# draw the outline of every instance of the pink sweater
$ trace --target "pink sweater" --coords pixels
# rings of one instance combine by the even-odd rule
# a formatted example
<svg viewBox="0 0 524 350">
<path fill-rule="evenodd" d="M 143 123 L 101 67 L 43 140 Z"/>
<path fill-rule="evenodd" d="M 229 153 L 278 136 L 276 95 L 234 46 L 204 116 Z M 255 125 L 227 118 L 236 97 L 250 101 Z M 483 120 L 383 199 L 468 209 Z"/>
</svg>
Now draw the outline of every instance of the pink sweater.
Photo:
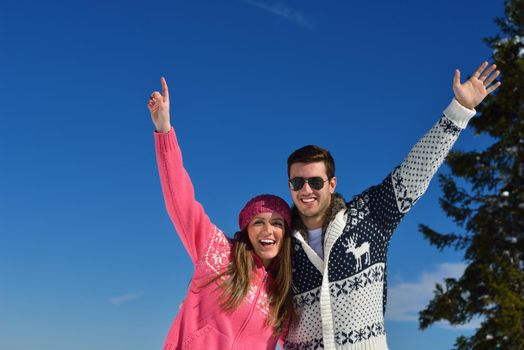
<svg viewBox="0 0 524 350">
<path fill-rule="evenodd" d="M 179 235 L 195 266 L 195 271 L 186 296 L 170 329 L 163 350 L 186 349 L 247 349 L 251 350 L 264 349 L 275 349 L 278 339 L 272 336 L 272 328 L 264 325 L 269 309 L 267 287 L 272 281 L 272 275 L 265 270 L 259 258 L 253 254 L 257 268 L 252 278 L 251 287 L 244 302 L 234 311 L 227 313 L 221 309 L 219 300 L 220 290 L 215 282 L 202 288 L 202 286 L 226 267 L 231 258 L 231 242 L 209 219 L 200 203 L 195 200 L 192 183 L 183 165 L 181 154 L 173 128 L 167 133 L 154 133 L 158 167 L 164 198 L 168 213 Z"/>
</svg>

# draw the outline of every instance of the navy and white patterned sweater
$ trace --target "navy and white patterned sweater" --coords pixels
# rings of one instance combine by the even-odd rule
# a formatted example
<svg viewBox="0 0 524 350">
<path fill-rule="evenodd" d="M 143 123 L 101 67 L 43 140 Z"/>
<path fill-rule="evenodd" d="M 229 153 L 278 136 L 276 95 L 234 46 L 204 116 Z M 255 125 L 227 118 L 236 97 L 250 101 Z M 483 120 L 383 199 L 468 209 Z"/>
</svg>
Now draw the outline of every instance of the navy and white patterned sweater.
<svg viewBox="0 0 524 350">
<path fill-rule="evenodd" d="M 339 211 L 330 222 L 324 235 L 324 261 L 317 255 L 296 229 L 293 235 L 293 300 L 297 317 L 296 322 L 291 324 L 284 346 L 286 350 L 306 349 L 387 350 L 384 317 L 387 290 L 386 269 L 387 251 L 392 234 L 402 218 L 425 191 L 431 179 L 475 111 L 465 108 L 453 99 L 441 118 L 425 136 L 415 145 L 401 165 L 397 167 L 378 185 L 370 187 L 347 203 L 345 209 Z"/>
</svg>

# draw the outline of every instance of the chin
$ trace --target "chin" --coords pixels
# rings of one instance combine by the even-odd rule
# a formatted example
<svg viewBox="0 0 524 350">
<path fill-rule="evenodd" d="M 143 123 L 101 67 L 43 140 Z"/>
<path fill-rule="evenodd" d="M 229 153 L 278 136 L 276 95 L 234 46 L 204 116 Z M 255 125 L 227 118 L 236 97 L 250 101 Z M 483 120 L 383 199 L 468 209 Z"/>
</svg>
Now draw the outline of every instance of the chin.
<svg viewBox="0 0 524 350">
<path fill-rule="evenodd" d="M 260 257 L 259 258 L 266 260 L 271 260 L 275 258 L 279 254 L 276 252 L 259 252 L 256 254 Z"/>
<path fill-rule="evenodd" d="M 300 214 L 301 214 L 306 217 L 315 217 L 319 215 L 319 210 L 316 208 L 306 208 L 302 210 L 301 209 Z"/>
</svg>

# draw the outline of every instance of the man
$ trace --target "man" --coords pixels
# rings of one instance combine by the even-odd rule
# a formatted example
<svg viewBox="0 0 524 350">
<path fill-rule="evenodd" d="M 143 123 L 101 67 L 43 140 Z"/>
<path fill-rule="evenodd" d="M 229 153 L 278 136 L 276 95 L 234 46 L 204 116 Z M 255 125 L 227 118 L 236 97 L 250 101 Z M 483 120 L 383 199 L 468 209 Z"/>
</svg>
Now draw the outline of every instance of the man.
<svg viewBox="0 0 524 350">
<path fill-rule="evenodd" d="M 476 113 L 474 109 L 482 100 L 499 86 L 500 82 L 492 84 L 499 73 L 494 66 L 484 62 L 467 82 L 460 84 L 460 72 L 456 69 L 453 85 L 455 96 L 439 121 L 414 147 L 403 162 L 390 173 L 379 185 L 373 186 L 346 202 L 339 194 L 335 193 L 336 183 L 334 160 L 328 151 L 316 146 L 306 146 L 293 152 L 288 159 L 289 187 L 294 204 L 293 261 L 293 300 L 297 318 L 290 325 L 284 349 L 347 349 L 386 350 L 387 346 L 384 325 L 384 315 L 386 303 L 386 255 L 392 233 L 404 216 L 425 191 L 431 179 L 471 117 Z"/>
</svg>

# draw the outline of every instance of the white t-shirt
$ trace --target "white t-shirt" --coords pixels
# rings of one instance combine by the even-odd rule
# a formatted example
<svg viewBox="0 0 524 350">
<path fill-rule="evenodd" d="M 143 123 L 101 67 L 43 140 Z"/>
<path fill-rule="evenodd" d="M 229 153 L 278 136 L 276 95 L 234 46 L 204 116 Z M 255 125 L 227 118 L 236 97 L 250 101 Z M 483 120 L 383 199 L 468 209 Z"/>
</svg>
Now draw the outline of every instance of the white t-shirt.
<svg viewBox="0 0 524 350">
<path fill-rule="evenodd" d="M 322 228 L 317 228 L 319 229 L 308 230 L 309 236 L 309 244 L 321 259 L 323 259 L 324 258 L 322 245 L 323 247 L 322 236 Z"/>
</svg>

